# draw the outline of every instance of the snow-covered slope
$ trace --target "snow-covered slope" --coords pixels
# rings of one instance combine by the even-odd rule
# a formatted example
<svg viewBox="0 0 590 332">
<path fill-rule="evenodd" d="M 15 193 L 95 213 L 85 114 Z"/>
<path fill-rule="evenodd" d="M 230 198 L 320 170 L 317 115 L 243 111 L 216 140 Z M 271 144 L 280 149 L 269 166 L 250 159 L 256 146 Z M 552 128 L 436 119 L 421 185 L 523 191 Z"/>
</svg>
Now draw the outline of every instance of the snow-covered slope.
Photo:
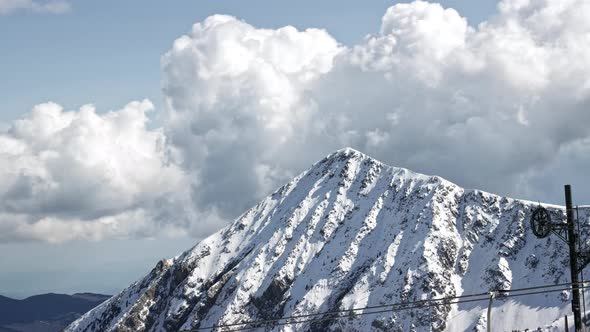
<svg viewBox="0 0 590 332">
<path fill-rule="evenodd" d="M 172 331 L 248 321 L 482 292 L 493 289 L 505 289 L 568 282 L 567 248 L 556 236 L 539 240 L 529 230 L 530 211 L 538 204 L 494 195 L 476 190 L 467 190 L 439 177 L 418 174 L 405 169 L 388 166 L 352 149 L 344 149 L 331 154 L 247 211 L 227 227 L 212 235 L 178 257 L 160 261 L 148 275 L 70 325 L 66 331 Z M 258 328 L 262 331 L 327 331 L 484 330 L 486 302 L 439 306 L 434 308 L 366 315 L 351 315 L 345 319 Z M 567 294 L 549 293 L 496 301 L 494 313 L 494 325 L 500 331 L 548 326 L 570 310 Z M 558 207 L 550 207 L 555 218 L 564 218 L 564 211 Z M 587 212 L 580 214 L 586 220 Z"/>
</svg>

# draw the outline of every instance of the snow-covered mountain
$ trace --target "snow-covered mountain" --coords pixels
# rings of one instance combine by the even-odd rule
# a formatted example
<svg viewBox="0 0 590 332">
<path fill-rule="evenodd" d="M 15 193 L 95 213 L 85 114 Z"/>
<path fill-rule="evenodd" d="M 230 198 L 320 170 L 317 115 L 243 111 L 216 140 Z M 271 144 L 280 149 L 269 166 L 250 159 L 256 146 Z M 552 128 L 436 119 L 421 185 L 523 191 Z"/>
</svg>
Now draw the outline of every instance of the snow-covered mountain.
<svg viewBox="0 0 590 332">
<path fill-rule="evenodd" d="M 352 149 L 342 149 L 328 156 L 250 209 L 228 226 L 212 235 L 178 257 L 160 261 L 148 275 L 71 324 L 66 331 L 173 331 L 298 315 L 476 293 L 496 289 L 506 289 L 569 282 L 567 247 L 555 235 L 538 240 L 529 229 L 529 215 L 537 203 L 502 197 L 477 190 L 467 190 L 439 177 L 424 175 L 386 165 Z M 346 319 L 306 322 L 289 325 L 258 327 L 258 331 L 442 331 L 485 330 L 487 302 L 440 305 L 430 308 L 366 315 L 349 314 Z M 547 327 L 570 312 L 568 293 L 557 292 L 496 300 L 493 313 L 494 328 L 501 330 Z M 562 207 L 549 206 L 554 218 L 566 218 Z M 580 215 L 586 222 L 588 211 L 581 211 Z"/>
</svg>

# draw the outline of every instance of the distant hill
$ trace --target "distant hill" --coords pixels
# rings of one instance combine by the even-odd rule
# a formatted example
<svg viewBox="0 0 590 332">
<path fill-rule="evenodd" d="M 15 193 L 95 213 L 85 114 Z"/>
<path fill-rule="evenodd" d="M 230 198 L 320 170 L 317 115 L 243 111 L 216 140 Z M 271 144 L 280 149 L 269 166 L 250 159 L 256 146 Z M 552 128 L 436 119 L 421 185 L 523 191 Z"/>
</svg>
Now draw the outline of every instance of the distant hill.
<svg viewBox="0 0 590 332">
<path fill-rule="evenodd" d="M 71 295 L 48 293 L 50 294 L 35 295 L 22 300 L 18 300 L 0 295 L 0 332 L 16 332 L 59 331 L 86 312 L 111 297 L 107 295 L 87 293 L 79 293 Z"/>
</svg>

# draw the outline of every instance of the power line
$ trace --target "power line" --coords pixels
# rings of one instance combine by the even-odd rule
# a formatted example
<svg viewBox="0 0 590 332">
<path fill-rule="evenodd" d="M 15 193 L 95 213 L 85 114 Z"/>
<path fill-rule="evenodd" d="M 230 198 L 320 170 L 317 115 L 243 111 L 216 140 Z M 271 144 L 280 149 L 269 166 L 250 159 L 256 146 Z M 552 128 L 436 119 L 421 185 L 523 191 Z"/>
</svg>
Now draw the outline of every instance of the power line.
<svg viewBox="0 0 590 332">
<path fill-rule="evenodd" d="M 181 332 L 193 332 L 211 330 L 223 328 L 229 328 L 246 325 L 260 325 L 256 327 L 244 327 L 226 331 L 240 331 L 258 328 L 262 325 L 271 325 L 278 326 L 303 323 L 345 318 L 350 316 L 339 315 L 343 313 L 348 314 L 358 311 L 364 311 L 359 313 L 355 313 L 356 316 L 389 312 L 435 307 L 435 306 L 456 304 L 489 300 L 489 293 L 479 293 L 435 299 L 430 299 L 400 303 L 380 305 L 338 310 L 316 313 L 287 316 L 278 318 L 261 320 L 250 321 L 239 323 L 225 324 L 186 330 Z M 536 286 L 516 289 L 504 290 L 495 291 L 501 294 L 510 293 L 501 297 L 504 298 L 570 290 L 573 283 L 563 283 L 559 284 Z M 512 293 L 547 288 L 563 287 L 564 286 L 571 286 L 567 288 L 556 289 L 516 294 L 509 294 Z M 332 315 L 336 317 L 327 317 L 312 319 L 299 320 L 299 319 L 308 317 Z M 577 289 L 582 289 L 590 287 L 580 282 Z M 365 312 L 365 310 L 379 309 L 390 308 L 386 310 L 372 311 Z M 478 299 L 464 300 L 461 299 L 479 297 Z M 286 320 L 285 323 L 280 321 Z M 452 300 L 459 300 L 453 302 Z"/>
<path fill-rule="evenodd" d="M 563 291 L 572 290 L 572 288 L 561 288 L 563 289 L 548 290 L 542 291 L 528 292 L 530 293 L 513 294 L 505 295 L 501 298 L 498 299 L 506 298 L 522 296 L 528 295 L 541 294 L 555 292 Z M 581 289 L 590 288 L 590 286 L 580 286 L 576 288 L 579 289 Z"/>
<path fill-rule="evenodd" d="M 358 313 L 357 316 L 364 315 L 388 312 L 427 308 L 435 306 L 455 304 L 470 302 L 485 301 L 489 300 L 489 293 L 479 293 L 460 296 L 425 300 L 383 305 L 332 311 L 293 316 L 288 316 L 279 318 L 238 323 L 219 325 L 188 330 L 184 330 L 184 332 L 211 330 L 246 325 L 270 325 L 267 323 L 277 322 L 279 323 L 271 324 L 277 326 L 336 319 L 345 318 L 350 316 L 340 316 L 339 313 L 350 313 L 356 311 L 391 307 L 391 309 Z M 562 284 L 548 285 L 497 291 L 502 293 L 513 292 L 517 292 L 545 288 L 552 288 L 561 286 L 572 285 L 572 283 L 564 283 Z M 502 298 L 512 297 L 554 292 L 568 290 L 572 288 L 562 288 L 564 289 L 549 290 L 517 294 L 502 295 Z M 298 320 L 295 319 L 316 316 L 320 316 L 323 315 L 338 315 L 338 317 L 326 317 L 318 319 Z M 448 300 L 473 297 L 479 296 L 486 296 L 483 298 L 450 302 L 443 302 Z M 245 327 L 227 331 L 240 331 L 258 328 L 261 326 L 255 327 Z M 579 286 L 578 289 L 587 288 L 590 286 Z M 443 303 L 425 304 L 429 302 L 441 302 Z M 279 322 L 286 319 L 289 322 Z M 405 308 L 402 306 L 410 306 Z"/>
<path fill-rule="evenodd" d="M 334 320 L 351 317 L 346 315 L 341 315 L 342 312 L 329 312 L 314 314 L 317 315 L 331 315 L 333 316 L 311 319 L 281 322 L 259 326 L 254 326 L 237 328 L 230 330 L 225 330 L 225 332 L 231 332 L 242 331 L 260 328 L 266 326 L 279 326 L 306 323 L 313 323 L 328 320 Z M 468 302 L 487 301 L 488 297 L 484 298 L 467 300 L 460 300 L 452 302 L 428 304 L 429 305 L 416 305 L 409 307 L 405 307 L 383 310 L 356 313 L 354 317 L 359 316 L 390 312 L 396 312 L 415 309 L 423 309 L 441 305 L 466 303 Z M 197 331 L 227 328 L 231 326 L 255 324 L 261 324 L 260 321 L 252 321 L 236 324 L 220 325 L 212 327 L 194 329 L 192 330 L 184 330 L 181 332 Z M 279 319 L 275 319 L 278 321 L 283 320 L 289 320 L 293 318 L 283 318 Z M 403 304 L 396 304 L 397 306 L 401 306 Z M 360 310 L 364 308 L 354 309 L 356 310 Z M 349 310 L 343 313 L 349 313 Z M 408 303 L 405 305 L 409 305 L 412 303 Z"/>
<path fill-rule="evenodd" d="M 502 290 L 496 290 L 496 292 L 504 293 L 509 292 L 517 292 L 521 291 L 538 289 L 545 288 L 551 288 L 565 286 L 571 286 L 575 284 L 577 284 L 582 285 L 577 287 L 577 288 L 581 288 L 585 285 L 582 284 L 585 284 L 590 283 L 590 281 L 586 281 L 588 282 L 582 282 L 572 283 L 572 282 L 556 284 L 552 285 L 546 285 L 534 286 L 523 288 L 516 289 Z M 490 293 L 485 293 L 488 294 Z"/>
<path fill-rule="evenodd" d="M 313 316 L 319 316 L 327 314 L 345 313 L 349 313 L 352 311 L 356 311 L 372 309 L 377 309 L 395 306 L 400 306 L 414 304 L 419 304 L 428 302 L 453 300 L 454 299 L 467 298 L 479 296 L 488 296 L 490 293 L 480 293 L 478 294 L 474 294 L 450 297 L 441 298 L 437 299 L 429 299 L 409 302 L 403 303 L 389 304 L 356 308 L 337 310 L 325 312 L 296 315 L 284 317 L 240 323 L 224 324 L 223 327 L 240 326 L 238 325 L 252 324 L 257 323 L 255 324 L 269 323 L 283 320 L 288 319 L 294 319 L 305 318 Z M 215 329 L 216 328 L 221 327 L 221 325 L 216 326 L 206 327 L 192 330 L 184 330 L 183 332 Z"/>
</svg>

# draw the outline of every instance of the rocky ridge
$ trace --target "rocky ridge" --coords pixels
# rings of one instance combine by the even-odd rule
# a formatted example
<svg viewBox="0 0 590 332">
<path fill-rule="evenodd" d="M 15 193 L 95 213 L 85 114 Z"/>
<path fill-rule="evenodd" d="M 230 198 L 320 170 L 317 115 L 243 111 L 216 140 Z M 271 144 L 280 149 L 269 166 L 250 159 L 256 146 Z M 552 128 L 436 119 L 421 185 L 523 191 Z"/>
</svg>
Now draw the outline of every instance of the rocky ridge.
<svg viewBox="0 0 590 332">
<path fill-rule="evenodd" d="M 567 247 L 555 236 L 537 240 L 529 229 L 529 216 L 536 203 L 499 196 L 481 191 L 464 189 L 444 179 L 386 165 L 352 149 L 342 149 L 326 157 L 247 211 L 232 223 L 177 257 L 160 261 L 148 275 L 71 324 L 65 331 L 175 331 L 306 314 L 476 293 L 494 289 L 505 289 L 568 282 Z M 466 303 L 375 315 L 356 315 L 353 311 L 346 319 L 318 321 L 279 326 L 258 326 L 259 331 L 439 331 L 484 330 L 486 303 Z M 568 311 L 569 302 L 563 294 L 548 293 L 496 302 L 498 325 L 507 329 L 548 327 Z M 563 207 L 547 206 L 555 219 L 564 218 Z M 579 215 L 586 224 L 589 214 L 584 209 Z"/>
</svg>

